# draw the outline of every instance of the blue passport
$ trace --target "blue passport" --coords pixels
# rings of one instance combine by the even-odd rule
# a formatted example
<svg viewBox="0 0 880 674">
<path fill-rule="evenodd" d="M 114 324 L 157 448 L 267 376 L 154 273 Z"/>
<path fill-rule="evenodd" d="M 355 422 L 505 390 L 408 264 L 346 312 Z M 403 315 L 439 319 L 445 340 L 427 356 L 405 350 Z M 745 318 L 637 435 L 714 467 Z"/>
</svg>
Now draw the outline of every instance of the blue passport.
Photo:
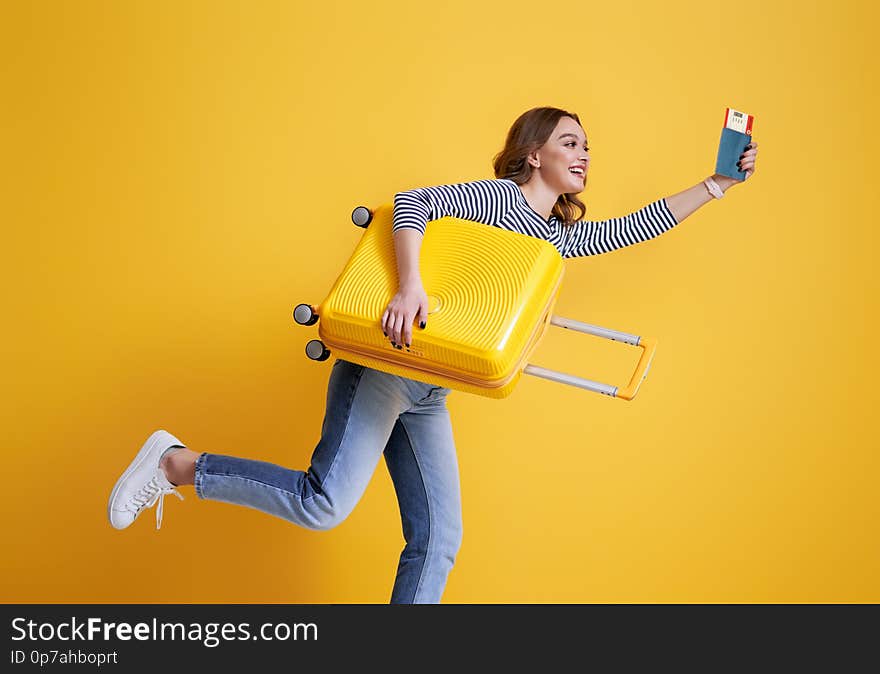
<svg viewBox="0 0 880 674">
<path fill-rule="evenodd" d="M 751 141 L 752 127 L 754 116 L 727 107 L 718 150 L 715 172 L 738 180 L 744 180 L 747 175 L 742 171 L 736 165 L 747 146 Z"/>
</svg>

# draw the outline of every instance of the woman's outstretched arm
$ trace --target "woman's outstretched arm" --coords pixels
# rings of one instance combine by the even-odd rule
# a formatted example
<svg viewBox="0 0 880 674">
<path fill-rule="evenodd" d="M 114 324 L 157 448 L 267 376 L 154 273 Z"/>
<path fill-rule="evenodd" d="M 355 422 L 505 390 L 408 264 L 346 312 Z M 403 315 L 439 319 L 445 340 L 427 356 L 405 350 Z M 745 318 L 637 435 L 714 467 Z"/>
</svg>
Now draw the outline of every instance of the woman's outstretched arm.
<svg viewBox="0 0 880 674">
<path fill-rule="evenodd" d="M 563 257 L 568 258 L 596 255 L 606 253 L 655 238 L 674 227 L 700 207 L 713 199 L 706 186 L 701 182 L 677 194 L 659 199 L 637 211 L 623 217 L 599 221 L 584 220 L 574 223 L 565 233 L 565 241 L 562 249 Z M 739 164 L 748 178 L 754 173 L 757 150 L 757 143 L 751 141 Z M 743 181 L 716 174 L 711 176 L 723 191 Z"/>
</svg>

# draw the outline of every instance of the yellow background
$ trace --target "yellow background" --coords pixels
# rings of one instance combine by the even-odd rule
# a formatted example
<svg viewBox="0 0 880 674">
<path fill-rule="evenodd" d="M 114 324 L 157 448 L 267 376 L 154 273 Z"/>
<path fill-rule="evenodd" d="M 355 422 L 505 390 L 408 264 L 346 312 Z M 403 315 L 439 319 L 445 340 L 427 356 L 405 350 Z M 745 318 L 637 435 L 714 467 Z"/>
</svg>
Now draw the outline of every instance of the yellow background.
<svg viewBox="0 0 880 674">
<path fill-rule="evenodd" d="M 302 349 L 318 330 L 294 325 L 290 313 L 298 302 L 322 302 L 361 234 L 348 218 L 355 205 L 386 203 L 400 189 L 491 177 L 491 160 L 516 116 L 533 106 L 553 105 L 579 112 L 592 148 L 592 168 L 583 198 L 593 219 L 622 215 L 695 184 L 713 172 L 725 106 L 753 113 L 760 152 L 757 174 L 658 239 L 606 255 L 568 261 L 557 314 L 660 340 L 655 362 L 637 398 L 629 403 L 526 376 L 503 402 L 456 392 L 449 397 L 462 475 L 465 540 L 443 599 L 448 602 L 880 602 L 875 408 L 877 275 L 869 270 L 876 253 L 876 43 L 877 12 L 866 3 L 776 2 L 735 6 L 698 0 L 558 4 L 533 2 L 323 2 L 4 2 L 0 20 L 3 264 L 3 546 L 0 600 L 7 602 L 386 602 L 403 542 L 394 492 L 383 463 L 351 518 L 330 532 L 310 532 L 246 508 L 199 500 L 188 486 L 184 503 L 169 497 L 159 534 L 152 509 L 123 533 L 106 523 L 106 501 L 114 481 L 151 431 L 164 427 L 197 451 L 235 454 L 304 469 L 319 435 L 330 363 L 309 362 Z M 533 362 L 611 383 L 623 383 L 638 354 L 629 347 L 551 328 Z"/>
</svg>

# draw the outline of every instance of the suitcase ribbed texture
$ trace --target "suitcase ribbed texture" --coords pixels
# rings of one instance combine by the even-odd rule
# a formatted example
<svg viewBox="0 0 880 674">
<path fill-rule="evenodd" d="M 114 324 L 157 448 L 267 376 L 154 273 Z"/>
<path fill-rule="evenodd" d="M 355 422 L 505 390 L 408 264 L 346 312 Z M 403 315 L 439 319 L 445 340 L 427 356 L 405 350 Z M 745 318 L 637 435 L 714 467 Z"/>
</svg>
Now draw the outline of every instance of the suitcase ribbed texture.
<svg viewBox="0 0 880 674">
<path fill-rule="evenodd" d="M 504 397 L 512 390 L 531 351 L 543 335 L 562 280 L 563 260 L 554 246 L 543 240 L 473 222 L 447 217 L 430 222 L 423 239 L 420 257 L 420 273 L 430 303 L 426 330 L 414 326 L 411 350 L 393 348 L 382 333 L 380 319 L 398 287 L 395 250 L 392 234 L 392 205 L 377 208 L 369 226 L 323 304 L 318 308 L 320 337 L 335 356 L 412 379 L 492 397 Z"/>
</svg>

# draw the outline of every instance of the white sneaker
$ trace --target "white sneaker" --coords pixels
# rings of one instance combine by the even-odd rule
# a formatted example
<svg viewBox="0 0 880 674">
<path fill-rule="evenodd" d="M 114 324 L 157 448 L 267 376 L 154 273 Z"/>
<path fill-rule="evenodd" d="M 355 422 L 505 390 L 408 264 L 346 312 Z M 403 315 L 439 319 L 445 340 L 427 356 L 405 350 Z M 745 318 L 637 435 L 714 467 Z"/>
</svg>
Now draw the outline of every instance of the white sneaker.
<svg viewBox="0 0 880 674">
<path fill-rule="evenodd" d="M 131 525 L 142 511 L 153 506 L 158 500 L 157 517 L 157 531 L 161 526 L 164 496 L 171 493 L 183 500 L 182 496 L 167 479 L 159 464 L 160 459 L 165 450 L 175 445 L 184 447 L 184 445 L 172 435 L 163 430 L 158 430 L 149 437 L 131 463 L 116 483 L 110 495 L 108 506 L 108 515 L 111 525 L 117 529 L 124 529 Z"/>
</svg>

